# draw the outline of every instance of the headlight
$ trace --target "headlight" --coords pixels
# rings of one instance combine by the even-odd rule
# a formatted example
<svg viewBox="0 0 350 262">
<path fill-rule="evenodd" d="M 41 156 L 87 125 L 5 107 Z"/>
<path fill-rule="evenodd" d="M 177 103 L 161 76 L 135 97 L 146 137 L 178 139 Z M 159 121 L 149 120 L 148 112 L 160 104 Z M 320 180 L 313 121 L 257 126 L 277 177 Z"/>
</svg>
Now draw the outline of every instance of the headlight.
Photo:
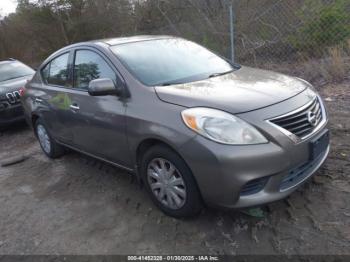
<svg viewBox="0 0 350 262">
<path fill-rule="evenodd" d="M 214 141 L 225 144 L 236 145 L 257 144 L 268 143 L 267 139 L 257 130 L 246 122 L 228 113 L 218 110 L 207 108 L 193 108 L 182 111 L 182 116 L 183 120 L 188 127 L 198 133 Z"/>
</svg>

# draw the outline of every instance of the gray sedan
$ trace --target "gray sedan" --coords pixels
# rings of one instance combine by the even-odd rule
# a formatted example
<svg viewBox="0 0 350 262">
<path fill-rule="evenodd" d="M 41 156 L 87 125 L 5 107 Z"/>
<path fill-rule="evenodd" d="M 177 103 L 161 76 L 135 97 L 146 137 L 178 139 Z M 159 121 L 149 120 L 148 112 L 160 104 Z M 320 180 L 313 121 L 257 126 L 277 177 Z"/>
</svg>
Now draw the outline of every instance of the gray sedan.
<svg viewBox="0 0 350 262">
<path fill-rule="evenodd" d="M 69 148 L 94 157 L 129 171 L 143 183 L 154 203 L 166 214 L 176 217 L 197 215 L 205 204 L 225 208 L 239 208 L 260 205 L 285 198 L 312 176 L 325 160 L 329 151 L 329 133 L 327 129 L 327 113 L 321 98 L 310 84 L 303 80 L 281 74 L 233 64 L 196 43 L 179 38 L 164 36 L 139 36 L 135 37 L 108 39 L 76 44 L 64 48 L 51 55 L 41 66 L 31 82 L 27 84 L 22 98 L 27 120 L 33 127 L 44 153 L 51 158 L 60 157 Z"/>
</svg>

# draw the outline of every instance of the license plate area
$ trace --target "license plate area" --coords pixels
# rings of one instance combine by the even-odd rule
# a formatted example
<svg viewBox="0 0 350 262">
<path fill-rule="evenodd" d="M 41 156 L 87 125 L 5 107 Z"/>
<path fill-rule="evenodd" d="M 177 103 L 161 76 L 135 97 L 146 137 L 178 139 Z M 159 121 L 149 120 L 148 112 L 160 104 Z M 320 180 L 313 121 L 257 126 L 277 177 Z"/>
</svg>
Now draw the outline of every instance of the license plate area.
<svg viewBox="0 0 350 262">
<path fill-rule="evenodd" d="M 322 152 L 324 152 L 327 148 L 329 144 L 330 140 L 330 135 L 329 130 L 325 130 L 322 134 L 310 142 L 310 160 L 313 160 L 318 158 Z"/>
</svg>

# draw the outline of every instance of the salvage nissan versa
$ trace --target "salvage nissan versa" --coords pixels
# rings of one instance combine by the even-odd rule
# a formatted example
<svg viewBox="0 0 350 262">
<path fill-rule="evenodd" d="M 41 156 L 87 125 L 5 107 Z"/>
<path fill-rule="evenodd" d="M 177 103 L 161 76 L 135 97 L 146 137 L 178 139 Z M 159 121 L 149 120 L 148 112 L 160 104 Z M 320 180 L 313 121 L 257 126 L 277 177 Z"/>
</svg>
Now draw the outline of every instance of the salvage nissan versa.
<svg viewBox="0 0 350 262">
<path fill-rule="evenodd" d="M 155 204 L 166 214 L 176 217 L 192 216 L 198 213 L 204 204 L 227 208 L 240 208 L 260 205 L 285 198 L 315 173 L 325 160 L 329 151 L 329 133 L 327 129 L 327 113 L 321 98 L 309 83 L 303 80 L 277 73 L 241 66 L 231 63 L 201 46 L 180 38 L 164 36 L 139 36 L 95 41 L 68 46 L 51 55 L 41 66 L 31 81 L 27 84 L 22 100 L 27 121 L 32 125 L 44 153 L 51 158 L 58 157 L 64 153 L 64 148 L 70 148 L 123 168 L 135 174 L 145 186 Z"/>
</svg>

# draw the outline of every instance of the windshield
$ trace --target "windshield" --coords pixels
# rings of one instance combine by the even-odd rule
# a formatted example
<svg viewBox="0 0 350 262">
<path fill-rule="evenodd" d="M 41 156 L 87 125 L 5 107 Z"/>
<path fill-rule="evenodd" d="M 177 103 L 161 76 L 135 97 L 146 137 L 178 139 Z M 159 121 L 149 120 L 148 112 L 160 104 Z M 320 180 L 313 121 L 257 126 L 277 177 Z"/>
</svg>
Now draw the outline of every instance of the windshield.
<svg viewBox="0 0 350 262">
<path fill-rule="evenodd" d="M 36 72 L 29 67 L 21 63 L 16 61 L 17 62 L 6 62 L 0 63 L 0 82 L 6 81 L 12 79 L 19 78 L 24 76 L 31 75 L 35 73 Z"/>
<path fill-rule="evenodd" d="M 202 80 L 220 74 L 231 72 L 236 69 L 232 65 L 220 57 L 201 46 L 192 42 L 181 39 L 172 38 L 170 39 L 162 39 L 130 43 L 113 46 L 111 48 L 114 53 L 135 77 L 144 84 L 149 86 L 162 85 L 169 85 Z"/>
</svg>

